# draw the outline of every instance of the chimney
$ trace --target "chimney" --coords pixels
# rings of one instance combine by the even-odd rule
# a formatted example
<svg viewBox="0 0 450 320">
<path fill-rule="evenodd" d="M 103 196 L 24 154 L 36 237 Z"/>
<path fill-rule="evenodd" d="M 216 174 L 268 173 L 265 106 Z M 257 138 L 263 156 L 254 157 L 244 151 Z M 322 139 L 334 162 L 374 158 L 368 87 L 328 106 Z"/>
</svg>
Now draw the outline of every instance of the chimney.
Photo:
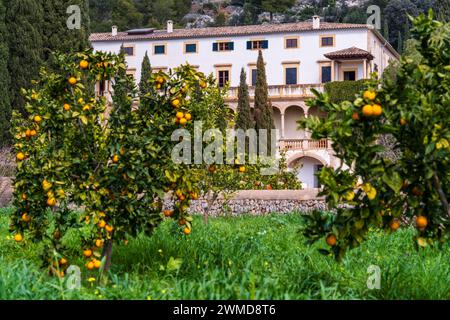
<svg viewBox="0 0 450 320">
<path fill-rule="evenodd" d="M 117 26 L 113 25 L 115 26 L 112 26 L 112 36 L 117 36 L 118 32 L 118 30 Z"/>
<path fill-rule="evenodd" d="M 313 17 L 313 29 L 320 29 L 320 17 L 316 15 L 314 16 Z"/>
<path fill-rule="evenodd" d="M 173 22 L 172 20 L 168 20 L 167 23 L 167 33 L 173 33 Z"/>
</svg>

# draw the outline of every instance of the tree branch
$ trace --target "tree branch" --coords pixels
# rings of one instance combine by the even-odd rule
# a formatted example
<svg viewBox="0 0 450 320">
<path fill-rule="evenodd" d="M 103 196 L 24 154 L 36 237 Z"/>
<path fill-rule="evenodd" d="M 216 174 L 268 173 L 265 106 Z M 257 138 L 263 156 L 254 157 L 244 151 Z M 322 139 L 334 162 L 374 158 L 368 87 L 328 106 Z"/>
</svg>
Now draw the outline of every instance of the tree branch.
<svg viewBox="0 0 450 320">
<path fill-rule="evenodd" d="M 436 172 L 435 171 L 432 178 L 434 186 L 439 195 L 441 202 L 449 218 L 450 218 L 450 206 L 447 199 L 445 194 L 443 190 L 438 176 Z"/>
</svg>

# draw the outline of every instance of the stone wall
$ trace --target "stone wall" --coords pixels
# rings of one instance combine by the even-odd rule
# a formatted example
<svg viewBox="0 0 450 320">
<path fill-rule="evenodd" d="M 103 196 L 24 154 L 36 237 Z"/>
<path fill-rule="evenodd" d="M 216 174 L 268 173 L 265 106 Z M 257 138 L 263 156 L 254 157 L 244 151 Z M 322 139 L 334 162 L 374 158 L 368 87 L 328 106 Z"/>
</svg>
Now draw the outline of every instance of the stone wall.
<svg viewBox="0 0 450 320">
<path fill-rule="evenodd" d="M 235 194 L 231 199 L 225 200 L 221 198 L 216 201 L 209 213 L 211 216 L 248 214 L 257 215 L 271 213 L 287 213 L 295 211 L 305 212 L 309 212 L 316 209 L 323 210 L 327 208 L 324 198 L 317 197 L 317 189 L 309 189 L 305 190 L 285 190 L 259 191 L 253 190 L 245 191 L 241 191 Z M 0 178 L 0 207 L 6 207 L 11 203 L 12 195 L 11 178 Z M 207 208 L 207 201 L 203 199 L 192 201 L 190 212 L 193 213 L 203 214 Z M 174 204 L 170 201 L 166 201 L 165 208 L 171 208 Z"/>
<path fill-rule="evenodd" d="M 255 215 L 259 215 L 271 213 L 289 213 L 294 211 L 305 212 L 309 212 L 315 210 L 326 210 L 327 208 L 324 197 L 317 197 L 317 189 L 308 189 L 306 190 L 284 190 L 262 191 L 241 191 L 229 200 L 219 199 L 215 202 L 209 213 L 211 216 L 249 214 Z M 190 212 L 202 214 L 207 210 L 207 200 L 200 200 L 192 201 Z M 165 207 L 171 208 L 171 202 L 167 201 Z"/>
<path fill-rule="evenodd" d="M 12 198 L 12 192 L 11 179 L 6 177 L 0 177 L 0 208 L 8 206 L 11 202 Z"/>
</svg>

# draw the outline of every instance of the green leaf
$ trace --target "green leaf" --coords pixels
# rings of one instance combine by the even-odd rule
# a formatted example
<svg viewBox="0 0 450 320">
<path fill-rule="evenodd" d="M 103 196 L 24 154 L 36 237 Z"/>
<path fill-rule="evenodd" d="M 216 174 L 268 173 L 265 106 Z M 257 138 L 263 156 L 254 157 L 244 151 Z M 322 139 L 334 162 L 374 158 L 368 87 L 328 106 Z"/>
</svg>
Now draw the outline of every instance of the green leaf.
<svg viewBox="0 0 450 320">
<path fill-rule="evenodd" d="M 86 116 L 82 115 L 78 118 L 82 121 L 82 122 L 85 126 L 86 125 L 88 124 L 88 120 Z"/>
<path fill-rule="evenodd" d="M 402 187 L 403 183 L 403 182 L 400 176 L 397 172 L 393 172 L 391 173 L 385 172 L 382 177 L 383 181 L 396 193 L 399 193 Z"/>
</svg>

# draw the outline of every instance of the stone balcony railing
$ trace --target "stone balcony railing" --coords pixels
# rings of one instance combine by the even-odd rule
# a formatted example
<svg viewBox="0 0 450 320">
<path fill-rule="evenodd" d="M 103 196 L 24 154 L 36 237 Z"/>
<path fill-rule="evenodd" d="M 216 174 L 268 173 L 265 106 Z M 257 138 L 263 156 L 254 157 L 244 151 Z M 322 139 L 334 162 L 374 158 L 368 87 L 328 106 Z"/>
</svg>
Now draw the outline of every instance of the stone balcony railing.
<svg viewBox="0 0 450 320">
<path fill-rule="evenodd" d="M 297 98 L 313 97 L 314 95 L 311 89 L 314 89 L 320 92 L 324 92 L 324 88 L 322 84 L 300 84 L 298 85 L 274 85 L 268 86 L 268 94 L 270 98 L 299 97 Z M 230 87 L 228 93 L 228 99 L 237 99 L 239 87 Z M 252 98 L 255 94 L 255 87 L 251 86 L 249 89 L 249 96 Z"/>
<path fill-rule="evenodd" d="M 299 151 L 322 150 L 328 150 L 331 146 L 329 140 L 325 139 L 320 140 L 306 139 L 280 139 L 279 144 L 281 151 Z"/>
</svg>

